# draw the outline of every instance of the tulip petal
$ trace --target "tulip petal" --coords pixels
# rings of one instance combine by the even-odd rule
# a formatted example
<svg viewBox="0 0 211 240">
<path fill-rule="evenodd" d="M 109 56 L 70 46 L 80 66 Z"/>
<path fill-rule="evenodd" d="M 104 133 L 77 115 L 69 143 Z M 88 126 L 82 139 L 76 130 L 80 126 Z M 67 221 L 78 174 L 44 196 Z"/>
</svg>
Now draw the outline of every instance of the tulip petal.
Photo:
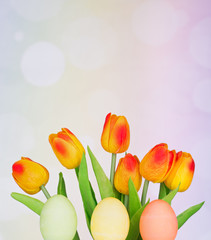
<svg viewBox="0 0 211 240">
<path fill-rule="evenodd" d="M 147 153 L 140 163 L 140 172 L 142 176 L 146 179 L 155 183 L 159 182 L 163 182 L 167 177 L 174 164 L 176 156 L 176 154 L 174 150 L 173 151 L 169 151 L 168 149 L 168 145 L 163 143 L 158 145 L 157 145 Z"/>
<path fill-rule="evenodd" d="M 103 147 L 106 151 L 109 151 L 109 144 L 108 146 L 110 135 L 110 125 L 111 117 L 111 113 L 110 113 L 108 114 L 107 114 L 104 125 L 102 134 L 101 139 L 101 143 Z"/>
<path fill-rule="evenodd" d="M 110 152 L 119 153 L 126 151 L 125 149 L 128 149 L 130 141 L 130 135 L 129 126 L 125 117 L 124 116 L 120 116 L 114 124 L 115 125 L 111 128 L 109 142 L 109 150 Z"/>
<path fill-rule="evenodd" d="M 63 166 L 64 166 L 69 169 L 72 169 L 78 166 L 80 163 L 82 155 L 75 146 L 75 144 L 71 144 L 61 138 L 56 138 L 58 137 L 54 138 L 52 145 L 53 150 L 56 156 Z"/>
</svg>

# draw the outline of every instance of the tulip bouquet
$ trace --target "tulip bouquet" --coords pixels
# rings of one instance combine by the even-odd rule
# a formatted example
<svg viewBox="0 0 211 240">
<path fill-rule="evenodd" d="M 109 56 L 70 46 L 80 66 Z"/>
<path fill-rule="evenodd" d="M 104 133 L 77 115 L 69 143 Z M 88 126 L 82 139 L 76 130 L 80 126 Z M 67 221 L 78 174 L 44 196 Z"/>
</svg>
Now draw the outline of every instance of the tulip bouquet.
<svg viewBox="0 0 211 240">
<path fill-rule="evenodd" d="M 97 181 L 101 199 L 97 201 L 94 190 L 88 176 L 87 162 L 84 148 L 80 142 L 74 134 L 65 128 L 57 134 L 50 134 L 49 141 L 56 156 L 62 165 L 68 169 L 74 169 L 77 177 L 87 224 L 90 234 L 94 240 L 174 240 L 180 227 L 194 214 L 201 208 L 204 202 L 191 207 L 186 210 L 177 216 L 170 204 L 178 191 L 182 192 L 187 190 L 191 184 L 194 173 L 195 165 L 194 161 L 189 153 L 183 152 L 170 151 L 167 144 L 162 143 L 155 146 L 139 161 L 138 157 L 127 152 L 130 141 L 130 134 L 129 125 L 125 116 L 117 116 L 110 113 L 106 116 L 101 138 L 101 144 L 104 150 L 111 153 L 111 164 L 110 177 L 109 179 L 89 147 L 87 147 L 88 154 L 92 164 L 93 170 Z M 27 158 L 22 157 L 20 161 L 15 162 L 12 167 L 12 175 L 17 184 L 27 193 L 32 195 L 42 190 L 48 200 L 44 203 L 37 199 L 27 195 L 13 192 L 11 196 L 18 201 L 25 205 L 40 216 L 40 230 L 42 235 L 45 240 L 75 240 L 80 239 L 77 229 L 77 215 L 73 205 L 67 197 L 64 177 L 62 173 L 59 173 L 59 181 L 56 195 L 50 196 L 45 186 L 48 182 L 49 176 L 48 170 L 43 166 Z M 158 199 L 151 201 L 147 199 L 147 191 L 150 182 L 160 184 Z M 142 178 L 145 178 L 140 200 L 138 192 L 141 186 Z M 116 168 L 117 153 L 125 153 L 124 157 L 120 158 Z"/>
</svg>

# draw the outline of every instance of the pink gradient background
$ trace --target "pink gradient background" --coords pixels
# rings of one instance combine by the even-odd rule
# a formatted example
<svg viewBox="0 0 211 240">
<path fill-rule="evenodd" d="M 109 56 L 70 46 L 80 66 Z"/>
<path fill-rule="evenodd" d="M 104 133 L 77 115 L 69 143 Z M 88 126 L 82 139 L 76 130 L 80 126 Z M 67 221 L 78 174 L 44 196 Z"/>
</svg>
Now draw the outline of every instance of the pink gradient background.
<svg viewBox="0 0 211 240">
<path fill-rule="evenodd" d="M 10 0 L 0 2 L 0 29 L 1 33 L 0 48 L 0 85 L 1 97 L 0 120 L 1 196 L 0 213 L 0 240 L 26 239 L 37 240 L 42 239 L 39 229 L 39 218 L 23 206 L 11 199 L 10 195 L 12 191 L 21 192 L 11 177 L 11 165 L 22 156 L 29 157 L 47 167 L 50 172 L 50 180 L 47 186 L 51 195 L 55 194 L 59 171 L 63 172 L 67 183 L 69 195 L 77 211 L 79 222 L 78 231 L 82 239 L 91 239 L 87 230 L 77 183 L 74 172 L 62 168 L 53 153 L 48 142 L 49 133 L 57 132 L 63 127 L 67 127 L 83 142 L 84 146 L 89 145 L 108 174 L 110 166 L 110 155 L 103 150 L 100 144 L 100 137 L 105 117 L 108 112 L 126 116 L 131 127 L 131 143 L 128 152 L 135 154 L 141 159 L 155 145 L 162 142 L 168 143 L 170 149 L 181 150 L 191 153 L 195 161 L 196 167 L 195 175 L 191 186 L 185 193 L 178 194 L 173 203 L 173 207 L 178 214 L 190 206 L 205 200 L 206 202 L 202 209 L 185 224 L 179 231 L 177 239 L 206 240 L 211 239 L 210 221 L 211 213 L 210 203 L 211 199 L 210 174 L 211 162 L 211 0 L 130 0 L 97 1 L 50 0 Z M 158 185 L 150 184 L 148 197 L 156 199 L 158 192 Z M 96 182 L 89 162 L 90 179 L 96 188 Z M 40 193 L 36 196 L 44 201 L 44 197 Z"/>
</svg>

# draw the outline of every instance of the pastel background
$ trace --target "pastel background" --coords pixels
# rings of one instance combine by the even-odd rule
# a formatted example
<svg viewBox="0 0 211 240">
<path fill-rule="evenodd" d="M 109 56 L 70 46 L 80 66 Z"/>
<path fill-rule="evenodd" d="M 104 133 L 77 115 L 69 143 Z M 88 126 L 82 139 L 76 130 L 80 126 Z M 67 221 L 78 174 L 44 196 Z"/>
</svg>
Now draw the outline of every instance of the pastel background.
<svg viewBox="0 0 211 240">
<path fill-rule="evenodd" d="M 106 114 L 110 112 L 126 116 L 130 125 L 131 133 L 131 143 L 128 152 L 135 154 L 141 159 L 154 145 L 163 142 L 168 143 L 170 149 L 192 153 L 196 166 L 195 174 L 191 187 L 184 193 L 177 194 L 172 206 L 178 214 L 190 206 L 205 200 L 205 206 L 179 230 L 177 240 L 211 240 L 210 220 L 211 216 L 211 176 L 210 172 L 211 166 L 211 0 L 108 0 L 104 1 L 88 0 L 0 0 L 0 159 L 0 240 L 42 240 L 39 228 L 39 217 L 9 196 L 12 191 L 23 193 L 11 177 L 11 165 L 23 156 L 31 158 L 47 167 L 50 173 L 50 179 L 47 187 L 51 195 L 55 194 L 58 180 L 58 173 L 62 171 L 66 180 L 68 194 L 77 211 L 78 217 L 78 230 L 82 240 L 91 238 L 87 229 L 77 182 L 74 171 L 67 170 L 60 165 L 53 152 L 48 141 L 49 134 L 58 132 L 62 127 L 67 127 L 80 139 L 84 146 L 89 145 L 109 176 L 110 155 L 103 150 L 100 144 L 100 138 Z M 152 199 L 157 198 L 158 185 L 150 184 L 148 196 Z M 90 179 L 96 190 L 96 182 L 90 164 L 88 157 Z M 45 201 L 44 194 L 40 193 L 34 196 Z"/>
</svg>

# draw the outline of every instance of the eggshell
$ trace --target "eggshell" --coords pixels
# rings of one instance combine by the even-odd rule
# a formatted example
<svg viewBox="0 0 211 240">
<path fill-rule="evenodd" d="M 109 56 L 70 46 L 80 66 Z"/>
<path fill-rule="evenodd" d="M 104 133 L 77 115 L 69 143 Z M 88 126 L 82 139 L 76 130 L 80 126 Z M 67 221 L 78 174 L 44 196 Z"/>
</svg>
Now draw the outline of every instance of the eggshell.
<svg viewBox="0 0 211 240">
<path fill-rule="evenodd" d="M 147 205 L 142 214 L 140 220 L 140 232 L 143 239 L 144 240 L 174 240 L 176 237 L 178 229 L 178 224 L 175 212 L 169 204 L 163 200 L 155 200 L 153 201 Z"/>
<path fill-rule="evenodd" d="M 76 232 L 77 224 L 77 216 L 74 208 L 71 202 L 65 197 L 61 195 L 55 195 L 47 200 L 47 202 L 45 203 L 41 212 L 40 219 L 40 230 L 44 239 L 45 240 L 72 240 Z"/>
<path fill-rule="evenodd" d="M 122 202 L 115 198 L 104 198 L 96 207 L 92 215 L 91 222 L 91 230 L 94 240 L 124 240 L 127 236 L 129 229 L 129 217 L 126 209 Z"/>
</svg>

